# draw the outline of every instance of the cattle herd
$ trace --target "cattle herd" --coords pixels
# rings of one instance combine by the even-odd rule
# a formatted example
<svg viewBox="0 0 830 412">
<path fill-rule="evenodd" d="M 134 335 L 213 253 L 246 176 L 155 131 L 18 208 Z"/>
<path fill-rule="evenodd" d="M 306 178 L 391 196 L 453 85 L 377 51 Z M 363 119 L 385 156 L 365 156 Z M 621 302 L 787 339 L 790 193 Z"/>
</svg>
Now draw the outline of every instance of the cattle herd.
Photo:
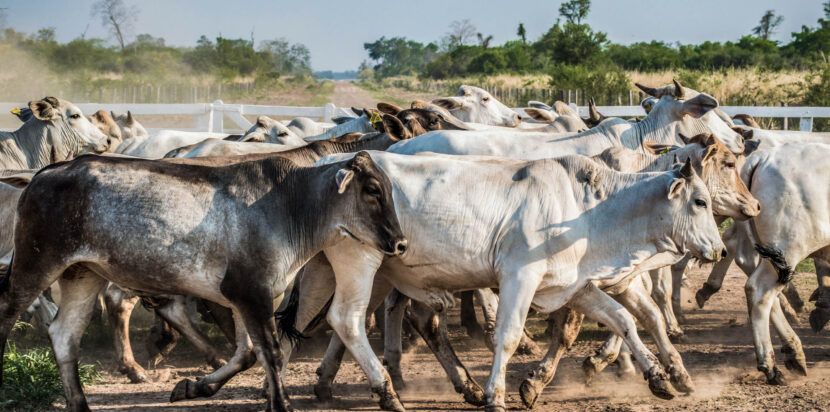
<svg viewBox="0 0 830 412">
<path fill-rule="evenodd" d="M 78 376 L 79 344 L 101 295 L 115 336 L 118 369 L 136 383 L 148 380 L 144 369 L 135 362 L 129 342 L 129 315 L 139 300 L 155 311 L 157 331 L 174 329 L 194 344 L 215 371 L 197 380 L 183 379 L 172 390 L 171 401 L 212 396 L 233 376 L 260 361 L 269 410 L 292 410 L 281 376 L 295 345 L 326 320 L 334 330 L 313 390 L 321 401 L 331 400 L 331 383 L 347 348 L 362 368 L 383 409 L 402 412 L 401 335 L 407 325 L 424 339 L 465 401 L 491 411 L 504 410 L 506 366 L 515 351 L 534 351 L 524 327 L 530 309 L 548 315 L 550 347 L 537 368 L 518 388 L 522 401 L 530 409 L 553 378 L 560 358 L 573 345 L 585 315 L 612 331 L 605 344 L 582 364 L 588 379 L 616 359 L 641 371 L 652 394 L 665 400 L 696 388 L 671 340 L 683 336 L 678 321 L 682 274 L 690 262 L 716 262 L 711 277 L 695 297 L 701 307 L 720 287 L 727 267 L 734 261 L 749 276 L 745 289 L 758 366 L 772 385 L 785 380 L 775 361 L 769 329 L 770 320 L 780 338 L 787 369 L 806 375 L 805 353 L 787 318 L 800 301 L 790 285 L 795 265 L 809 256 L 815 260 L 819 285 L 809 323 L 818 332 L 830 318 L 830 136 L 819 133 L 761 130 L 750 116 L 727 117 L 713 97 L 675 83 L 657 89 L 638 85 L 649 96 L 642 104 L 648 115 L 632 120 L 604 117 L 592 106 L 585 120 L 564 103 L 528 102 L 528 121 L 481 89 L 462 85 L 457 96 L 413 103 L 409 109 L 385 103 L 326 124 L 300 118 L 285 123 L 262 116 L 242 135 L 162 131 L 148 133 L 133 116 L 98 111 L 88 118 L 71 102 L 48 96 L 14 112 L 23 123 L 18 130 L 0 135 L 0 245 L 9 269 L 0 278 L 0 348 L 4 348 L 15 321 L 29 312 L 49 334 L 69 410 L 89 410 Z M 461 298 L 463 323 L 480 330 L 494 354 L 489 379 L 482 389 L 455 354 L 447 333 L 446 313 Z M 223 359 L 194 321 L 192 301 L 236 344 L 231 359 Z M 366 338 L 366 318 L 379 308 L 385 310 L 383 365 Z M 655 355 L 639 339 L 636 322 L 653 337 L 659 352 Z M 486 324 L 475 324 L 473 301 L 480 304 Z M 729 217 L 735 221 L 722 236 L 717 226 Z M 50 289 L 60 289 L 59 306 L 50 299 Z M 155 362 L 166 353 L 161 344 Z"/>
</svg>

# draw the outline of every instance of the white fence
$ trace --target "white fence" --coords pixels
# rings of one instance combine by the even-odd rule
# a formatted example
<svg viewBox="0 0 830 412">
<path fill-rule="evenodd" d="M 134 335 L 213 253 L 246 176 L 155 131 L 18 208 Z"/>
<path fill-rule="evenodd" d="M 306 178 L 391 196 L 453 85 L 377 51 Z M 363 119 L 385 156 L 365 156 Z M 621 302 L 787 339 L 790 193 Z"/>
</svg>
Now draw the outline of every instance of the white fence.
<svg viewBox="0 0 830 412">
<path fill-rule="evenodd" d="M 211 103 L 179 104 L 110 104 L 84 103 L 76 105 L 87 115 L 101 109 L 118 113 L 125 113 L 129 110 L 133 115 L 190 115 L 194 117 L 194 128 L 189 130 L 235 133 L 247 129 L 252 125 L 243 115 L 264 115 L 276 117 L 306 117 L 330 122 L 332 118 L 345 115 L 354 115 L 349 108 L 339 108 L 330 103 L 320 107 L 274 106 L 238 104 L 224 104 L 220 99 Z M 812 131 L 813 118 L 830 118 L 830 107 L 769 107 L 747 106 L 719 106 L 722 110 L 731 116 L 742 113 L 758 118 L 799 118 L 799 131 Z M 645 112 L 641 106 L 598 106 L 598 111 L 606 116 L 625 117 L 644 116 Z M 20 105 L 13 103 L 0 103 L 0 115 L 11 115 L 9 110 Z M 571 105 L 584 117 L 588 115 L 588 108 L 584 106 Z M 226 128 L 224 121 L 226 115 L 237 127 Z M 516 112 L 525 117 L 524 108 L 514 108 Z"/>
</svg>

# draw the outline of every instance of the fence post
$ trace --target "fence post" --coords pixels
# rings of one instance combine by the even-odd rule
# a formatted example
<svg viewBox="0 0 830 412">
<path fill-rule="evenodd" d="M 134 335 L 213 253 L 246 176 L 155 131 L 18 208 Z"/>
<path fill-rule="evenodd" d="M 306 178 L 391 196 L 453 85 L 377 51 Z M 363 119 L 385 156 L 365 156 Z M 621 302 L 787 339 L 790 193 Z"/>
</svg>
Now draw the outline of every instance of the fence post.
<svg viewBox="0 0 830 412">
<path fill-rule="evenodd" d="M 215 100 L 210 106 L 210 114 L 212 121 L 210 122 L 209 129 L 210 132 L 218 133 L 222 133 L 224 129 L 223 125 L 224 113 L 222 109 L 223 103 L 221 100 Z M 216 109 L 219 108 L 219 110 Z"/>
<path fill-rule="evenodd" d="M 788 118 L 785 116 L 783 119 L 783 126 L 782 130 L 788 130 Z M 787 107 L 787 103 L 786 102 L 782 102 L 782 106 L 785 107 Z"/>
<path fill-rule="evenodd" d="M 326 122 L 331 122 L 336 110 L 335 104 L 331 103 L 327 103 L 324 108 L 324 114 L 323 121 Z"/>
<path fill-rule="evenodd" d="M 813 123 L 813 118 L 811 117 L 801 117 L 800 119 L 799 126 L 799 130 L 808 132 L 812 131 Z"/>
</svg>

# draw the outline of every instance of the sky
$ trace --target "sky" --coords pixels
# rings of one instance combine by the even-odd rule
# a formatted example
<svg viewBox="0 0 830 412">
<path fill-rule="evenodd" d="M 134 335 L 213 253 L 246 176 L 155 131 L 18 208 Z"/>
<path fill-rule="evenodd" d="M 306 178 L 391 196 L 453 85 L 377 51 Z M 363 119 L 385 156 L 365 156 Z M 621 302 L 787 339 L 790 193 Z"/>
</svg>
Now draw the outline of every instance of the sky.
<svg viewBox="0 0 830 412">
<path fill-rule="evenodd" d="M 456 20 L 468 19 L 485 35 L 493 35 L 493 45 L 516 39 L 517 24 L 524 23 L 529 41 L 537 39 L 557 20 L 560 0 L 491 1 L 487 0 L 358 0 L 342 1 L 190 0 L 124 0 L 139 10 L 131 35 L 145 33 L 164 38 L 169 46 L 194 46 L 200 36 L 250 39 L 252 33 L 257 44 L 263 40 L 281 38 L 305 44 L 310 50 L 313 70 L 354 70 L 367 56 L 362 44 L 379 38 L 399 36 L 422 42 L 437 41 L 447 33 L 450 23 Z M 800 31 L 802 25 L 817 26 L 816 20 L 823 16 L 822 1 L 814 0 L 593 0 L 587 22 L 595 30 L 606 32 L 610 41 L 623 44 L 654 40 L 692 44 L 704 41 L 733 41 L 750 32 L 766 10 L 772 9 L 785 18 L 772 39 L 788 43 L 792 32 Z M 0 0 L 0 7 L 6 8 L 8 25 L 19 31 L 33 33 L 44 27 L 55 27 L 58 41 L 70 41 L 85 32 L 87 37 L 104 38 L 115 44 L 98 18 L 91 16 L 91 7 L 95 0 Z"/>
</svg>

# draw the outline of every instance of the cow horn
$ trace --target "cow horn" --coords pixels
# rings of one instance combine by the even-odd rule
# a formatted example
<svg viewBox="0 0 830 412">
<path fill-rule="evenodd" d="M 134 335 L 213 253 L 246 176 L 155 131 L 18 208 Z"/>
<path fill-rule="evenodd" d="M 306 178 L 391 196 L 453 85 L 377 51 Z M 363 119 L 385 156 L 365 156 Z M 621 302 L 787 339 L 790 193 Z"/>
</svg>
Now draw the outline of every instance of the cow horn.
<svg viewBox="0 0 830 412">
<path fill-rule="evenodd" d="M 635 83 L 636 88 L 637 87 L 647 94 L 651 96 L 657 97 L 658 91 L 656 88 L 653 88 L 642 85 L 638 83 Z"/>
<path fill-rule="evenodd" d="M 601 122 L 604 118 L 598 111 L 593 97 L 591 97 L 589 101 L 589 120 L 596 122 Z"/>
<path fill-rule="evenodd" d="M 679 100 L 684 98 L 684 89 L 680 82 L 675 79 L 673 79 L 674 87 L 674 97 Z"/>
</svg>

